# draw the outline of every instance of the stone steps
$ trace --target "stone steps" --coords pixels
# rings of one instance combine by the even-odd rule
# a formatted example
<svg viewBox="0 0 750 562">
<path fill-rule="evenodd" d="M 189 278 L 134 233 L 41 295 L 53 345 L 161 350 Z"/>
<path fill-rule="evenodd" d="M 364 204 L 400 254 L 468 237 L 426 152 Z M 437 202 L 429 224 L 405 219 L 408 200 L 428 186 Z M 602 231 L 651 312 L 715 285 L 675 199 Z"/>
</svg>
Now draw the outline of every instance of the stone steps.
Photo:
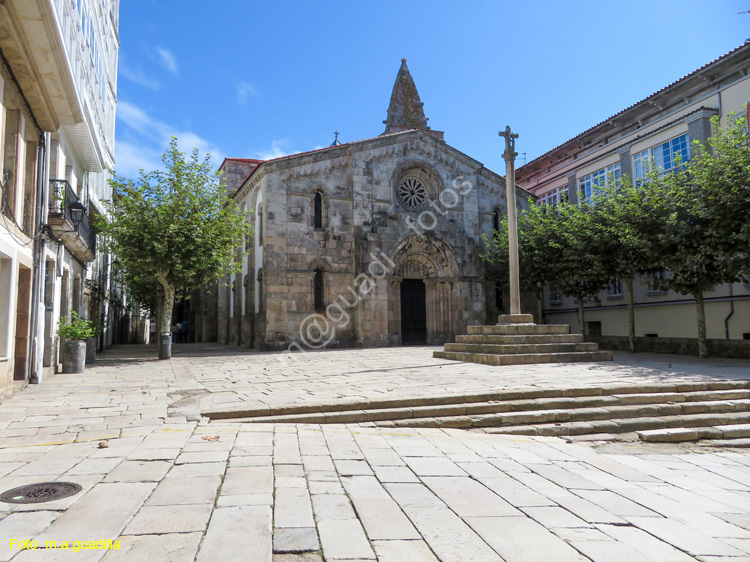
<svg viewBox="0 0 750 562">
<path fill-rule="evenodd" d="M 436 358 L 498 366 L 524 364 L 608 361 L 613 359 L 610 351 L 599 351 L 597 344 L 584 342 L 582 334 L 570 334 L 569 326 L 560 324 L 538 325 L 533 323 L 532 315 L 499 315 L 498 324 L 485 326 L 468 326 L 468 335 L 456 337 L 456 343 L 447 343 L 442 351 L 435 351 L 432 356 Z"/>
<path fill-rule="evenodd" d="M 579 352 L 573 351 L 556 353 L 506 354 L 473 353 L 442 351 L 434 351 L 432 357 L 465 362 L 470 362 L 497 366 L 527 364 L 554 363 L 609 361 L 613 359 L 612 353 L 608 351 L 583 351 Z"/>
<path fill-rule="evenodd" d="M 456 343 L 473 344 L 534 344 L 557 343 L 582 343 L 584 340 L 582 334 L 569 334 L 526 335 L 460 335 L 456 336 Z"/>
<path fill-rule="evenodd" d="M 579 352 L 596 352 L 598 348 L 597 344 L 593 343 L 530 343 L 514 344 L 466 343 L 446 343 L 444 347 L 445 352 L 463 352 L 473 354 L 545 354 Z"/>
<path fill-rule="evenodd" d="M 651 417 L 641 417 L 626 419 L 617 419 L 523 425 L 487 428 L 485 433 L 496 433 L 522 435 L 566 436 L 597 434 L 615 434 L 635 432 L 641 433 L 647 430 L 659 430 L 679 428 L 691 428 L 699 434 L 699 440 L 702 431 L 708 428 L 725 425 L 730 426 L 750 423 L 750 412 L 744 411 L 738 412 L 731 412 Z"/>
<path fill-rule="evenodd" d="M 750 380 L 732 381 L 664 383 L 637 386 L 612 384 L 593 387 L 562 389 L 524 389 L 458 396 L 440 396 L 326 404 L 298 404 L 276 409 L 218 410 L 203 412 L 213 419 L 227 419 L 247 423 L 362 423 L 382 427 L 444 427 L 478 429 L 492 433 L 561 436 L 595 434 L 616 434 L 680 428 L 685 429 L 688 437 L 729 439 L 730 432 L 702 431 L 706 428 L 750 423 Z M 673 439 L 679 432 L 670 432 L 664 439 Z M 740 436 L 743 430 L 737 429 L 735 433 Z"/>
<path fill-rule="evenodd" d="M 569 335 L 570 330 L 568 325 L 556 324 L 545 324 L 523 323 L 521 324 L 504 324 L 480 326 L 468 326 L 467 331 L 469 335 L 545 335 L 562 334 Z"/>
<path fill-rule="evenodd" d="M 741 424 L 719 425 L 710 427 L 688 428 L 673 428 L 641 431 L 637 432 L 640 439 L 646 442 L 675 442 L 696 441 L 702 439 L 730 440 L 750 438 L 750 423 L 743 423 Z"/>
<path fill-rule="evenodd" d="M 658 401 L 680 401 L 679 396 L 684 396 L 686 401 L 699 401 L 704 397 L 709 400 L 741 399 L 750 397 L 750 380 L 726 380 L 722 381 L 700 382 L 656 383 L 636 385 L 618 384 L 606 384 L 597 386 L 562 388 L 525 388 L 468 394 L 361 400 L 313 403 L 290 404 L 283 406 L 250 408 L 238 406 L 217 407 L 204 409 L 201 414 L 213 420 L 314 413 L 381 410 L 430 406 L 503 402 L 508 405 L 508 411 L 560 408 L 591 407 L 602 405 L 616 406 L 626 401 L 632 402 L 640 395 L 642 403 L 654 402 L 653 396 L 659 396 Z"/>
<path fill-rule="evenodd" d="M 436 427 L 440 426 L 469 429 L 493 427 L 491 432 L 551 435 L 569 435 L 565 431 L 566 424 L 592 423 L 596 430 L 589 433 L 600 433 L 599 426 L 612 433 L 629 432 L 651 427 L 636 427 L 645 419 L 649 420 L 670 418 L 690 420 L 690 416 L 707 416 L 716 415 L 719 420 L 724 413 L 742 413 L 750 411 L 750 401 L 741 401 L 713 401 L 692 403 L 689 407 L 681 404 L 635 405 L 614 407 L 554 409 L 530 411 L 487 413 L 472 415 L 435 416 L 375 422 L 379 426 L 398 427 L 427 426 Z M 613 431 L 611 421 L 616 421 L 617 425 L 627 429 Z M 709 419 L 705 417 L 696 417 L 696 421 L 703 422 Z M 670 425 L 664 425 L 660 427 L 673 427 Z M 608 422 L 600 424 L 596 422 Z"/>
</svg>

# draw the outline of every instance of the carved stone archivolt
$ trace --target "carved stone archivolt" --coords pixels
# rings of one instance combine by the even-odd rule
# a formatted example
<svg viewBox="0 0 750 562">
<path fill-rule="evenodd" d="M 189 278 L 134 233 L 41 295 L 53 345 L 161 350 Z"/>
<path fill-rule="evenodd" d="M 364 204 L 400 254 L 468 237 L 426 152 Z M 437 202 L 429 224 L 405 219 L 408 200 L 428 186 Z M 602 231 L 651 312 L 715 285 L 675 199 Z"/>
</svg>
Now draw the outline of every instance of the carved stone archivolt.
<svg viewBox="0 0 750 562">
<path fill-rule="evenodd" d="M 398 243 L 392 253 L 392 259 L 396 266 L 395 270 L 397 275 L 403 278 L 427 279 L 458 278 L 459 270 L 454 251 L 446 242 L 433 235 L 420 236 L 412 235 Z"/>
</svg>

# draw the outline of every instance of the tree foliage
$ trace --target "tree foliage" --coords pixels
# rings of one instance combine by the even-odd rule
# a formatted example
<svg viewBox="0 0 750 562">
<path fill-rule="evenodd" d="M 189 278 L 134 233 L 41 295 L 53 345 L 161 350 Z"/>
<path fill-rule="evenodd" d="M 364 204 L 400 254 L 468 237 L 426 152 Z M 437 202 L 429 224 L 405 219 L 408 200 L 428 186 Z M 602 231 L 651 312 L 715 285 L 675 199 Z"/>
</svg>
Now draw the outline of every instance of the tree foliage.
<svg viewBox="0 0 750 562">
<path fill-rule="evenodd" d="M 116 255 L 125 273 L 129 290 L 134 297 L 157 311 L 158 329 L 160 333 L 168 332 L 174 299 L 186 296 L 194 289 L 238 268 L 235 258 L 235 247 L 249 232 L 248 222 L 236 205 L 227 195 L 218 174 L 211 166 L 208 154 L 201 160 L 196 149 L 188 156 L 177 148 L 177 138 L 172 138 L 169 148 L 162 157 L 164 170 L 140 171 L 137 181 L 123 178 L 113 173 L 110 183 L 113 189 L 113 199 L 105 203 L 109 216 L 98 225 L 100 233 L 108 237 L 108 250 Z"/>
<path fill-rule="evenodd" d="M 750 272 L 750 149 L 745 117 L 734 119 L 730 127 L 723 131 L 716 116 L 712 121 L 714 133 L 706 145 L 692 144 L 693 158 L 668 174 L 651 166 L 643 182 L 635 187 L 628 177 L 601 188 L 593 199 L 577 205 L 565 203 L 552 207 L 533 207 L 519 215 L 519 256 L 522 288 L 537 292 L 536 285 L 554 283 L 559 293 L 576 298 L 579 303 L 579 318 L 583 327 L 583 300 L 598 300 L 598 294 L 611 278 L 625 281 L 628 287 L 630 347 L 635 350 L 635 309 L 633 299 L 633 281 L 639 276 L 658 271 L 666 271 L 664 279 L 655 281 L 659 288 L 693 296 L 697 305 L 699 354 L 707 356 L 704 293 L 719 284 L 735 282 Z M 485 239 L 484 259 L 492 263 L 507 277 L 507 229 L 504 224 L 503 231 L 492 240 Z"/>
<path fill-rule="evenodd" d="M 723 283 L 738 282 L 743 270 L 747 271 L 748 263 L 747 253 L 749 232 L 748 219 L 750 215 L 750 149 L 747 138 L 745 118 L 738 119 L 728 130 L 721 130 L 717 116 L 713 121 L 715 134 L 705 146 L 697 142 L 692 145 L 694 157 L 678 170 L 651 181 L 650 186 L 666 192 L 669 211 L 659 249 L 662 264 L 668 273 L 659 284 L 662 289 L 692 296 L 696 301 L 698 324 L 699 356 L 707 357 L 704 293 Z"/>
</svg>

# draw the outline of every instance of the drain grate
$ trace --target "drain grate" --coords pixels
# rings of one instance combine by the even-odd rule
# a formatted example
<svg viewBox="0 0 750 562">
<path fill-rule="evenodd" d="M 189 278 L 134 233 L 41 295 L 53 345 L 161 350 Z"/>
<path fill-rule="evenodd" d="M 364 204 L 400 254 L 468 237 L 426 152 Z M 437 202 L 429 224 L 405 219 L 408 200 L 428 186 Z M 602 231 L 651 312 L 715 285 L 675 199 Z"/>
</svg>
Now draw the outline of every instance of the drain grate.
<svg viewBox="0 0 750 562">
<path fill-rule="evenodd" d="M 69 497 L 78 493 L 82 489 L 80 485 L 74 483 L 64 482 L 43 482 L 45 483 L 32 484 L 19 487 L 3 492 L 0 496 L 0 501 L 7 503 L 20 504 L 27 504 L 48 502 Z"/>
</svg>

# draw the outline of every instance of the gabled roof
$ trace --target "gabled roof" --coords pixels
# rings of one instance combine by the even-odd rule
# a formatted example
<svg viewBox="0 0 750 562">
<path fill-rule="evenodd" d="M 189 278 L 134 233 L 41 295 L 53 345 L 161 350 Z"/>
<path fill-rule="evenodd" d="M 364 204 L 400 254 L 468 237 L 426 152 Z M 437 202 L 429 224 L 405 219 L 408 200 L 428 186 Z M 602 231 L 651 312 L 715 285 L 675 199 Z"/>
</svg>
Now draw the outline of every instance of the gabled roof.
<svg viewBox="0 0 750 562">
<path fill-rule="evenodd" d="M 480 162 L 434 136 L 434 131 L 415 129 L 410 129 L 360 140 L 329 147 L 284 156 L 263 161 L 239 184 L 233 195 L 237 195 L 254 175 L 261 170 L 265 170 L 268 165 L 278 162 L 292 160 L 315 154 L 331 152 L 331 158 L 336 157 L 333 151 L 341 151 L 343 156 L 351 149 L 368 142 L 386 142 L 390 139 L 395 139 L 402 136 L 407 137 L 416 135 L 422 139 L 454 154 L 457 159 L 463 160 L 468 165 L 475 165 L 480 171 L 480 175 L 491 178 L 495 181 L 506 181 L 503 176 L 486 167 Z M 517 184 L 516 189 L 517 193 L 534 197 L 531 193 Z"/>
<path fill-rule="evenodd" d="M 264 162 L 264 160 L 258 159 L 240 158 L 232 157 L 226 157 L 225 160 L 245 162 L 259 164 L 263 162 Z"/>
</svg>

